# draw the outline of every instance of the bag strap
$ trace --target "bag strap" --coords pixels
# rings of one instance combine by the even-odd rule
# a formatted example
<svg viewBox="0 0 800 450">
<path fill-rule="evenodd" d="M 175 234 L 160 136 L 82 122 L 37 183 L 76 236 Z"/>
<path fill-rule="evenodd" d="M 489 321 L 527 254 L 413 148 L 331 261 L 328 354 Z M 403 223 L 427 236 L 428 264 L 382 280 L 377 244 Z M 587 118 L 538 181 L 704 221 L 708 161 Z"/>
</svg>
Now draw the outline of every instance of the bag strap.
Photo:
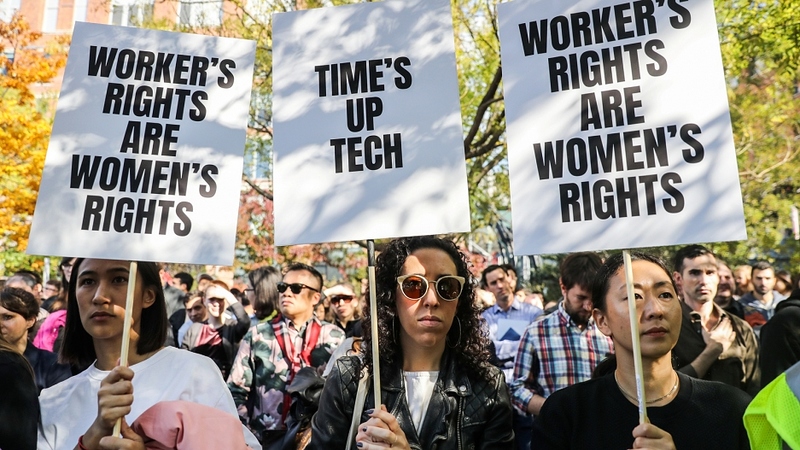
<svg viewBox="0 0 800 450">
<path fill-rule="evenodd" d="M 351 445 L 360 422 L 368 387 L 370 377 L 366 375 L 366 371 L 362 371 L 358 387 L 357 395 L 355 401 L 353 414 L 350 429 L 348 434 L 346 450 L 351 450 Z"/>
</svg>

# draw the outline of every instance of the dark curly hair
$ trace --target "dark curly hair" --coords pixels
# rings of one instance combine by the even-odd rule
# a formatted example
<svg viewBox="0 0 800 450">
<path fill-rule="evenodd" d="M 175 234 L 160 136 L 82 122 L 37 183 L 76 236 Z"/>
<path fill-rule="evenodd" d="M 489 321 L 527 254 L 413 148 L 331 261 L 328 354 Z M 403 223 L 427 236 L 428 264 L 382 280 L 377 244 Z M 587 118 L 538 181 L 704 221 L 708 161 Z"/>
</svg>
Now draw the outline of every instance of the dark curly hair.
<svg viewBox="0 0 800 450">
<path fill-rule="evenodd" d="M 455 316 L 460 321 L 460 326 L 452 326 L 448 333 L 445 353 L 449 353 L 457 367 L 473 375 L 488 379 L 490 374 L 489 355 L 490 340 L 482 324 L 479 306 L 475 300 L 474 285 L 468 266 L 468 260 L 451 241 L 431 236 L 394 239 L 390 242 L 385 250 L 378 256 L 376 264 L 376 297 L 378 312 L 378 328 L 381 370 L 381 377 L 388 377 L 395 363 L 402 360 L 402 349 L 399 342 L 393 335 L 393 329 L 400 326 L 397 312 L 395 295 L 397 284 L 396 279 L 400 274 L 403 265 L 410 254 L 421 249 L 439 249 L 448 254 L 457 268 L 457 274 L 467 280 L 459 297 Z M 363 322 L 364 336 L 363 349 L 368 370 L 372 372 L 371 327 L 370 319 L 372 311 L 367 303 Z"/>
</svg>

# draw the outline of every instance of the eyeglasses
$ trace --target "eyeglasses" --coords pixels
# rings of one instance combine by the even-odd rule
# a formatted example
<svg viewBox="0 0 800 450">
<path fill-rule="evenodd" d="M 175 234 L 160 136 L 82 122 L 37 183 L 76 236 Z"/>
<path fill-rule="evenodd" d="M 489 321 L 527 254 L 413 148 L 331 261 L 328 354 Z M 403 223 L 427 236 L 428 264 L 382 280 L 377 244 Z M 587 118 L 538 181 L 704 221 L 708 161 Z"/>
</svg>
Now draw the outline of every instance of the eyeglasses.
<svg viewBox="0 0 800 450">
<path fill-rule="evenodd" d="M 443 276 L 436 280 L 428 280 L 420 274 L 410 274 L 397 277 L 397 281 L 404 296 L 411 300 L 419 300 L 427 294 L 430 282 L 434 284 L 437 295 L 442 299 L 446 301 L 453 301 L 457 300 L 461 293 L 465 282 L 465 277 L 450 275 Z"/>
<path fill-rule="evenodd" d="M 293 294 L 297 295 L 301 292 L 304 287 L 315 292 L 319 292 L 319 290 L 304 284 L 300 283 L 294 283 L 288 284 L 284 282 L 277 282 L 277 288 L 280 293 L 284 293 L 288 287 Z"/>
<path fill-rule="evenodd" d="M 330 304 L 335 305 L 342 301 L 345 303 L 347 303 L 351 302 L 354 298 L 353 296 L 345 295 L 338 295 L 330 298 Z"/>
</svg>

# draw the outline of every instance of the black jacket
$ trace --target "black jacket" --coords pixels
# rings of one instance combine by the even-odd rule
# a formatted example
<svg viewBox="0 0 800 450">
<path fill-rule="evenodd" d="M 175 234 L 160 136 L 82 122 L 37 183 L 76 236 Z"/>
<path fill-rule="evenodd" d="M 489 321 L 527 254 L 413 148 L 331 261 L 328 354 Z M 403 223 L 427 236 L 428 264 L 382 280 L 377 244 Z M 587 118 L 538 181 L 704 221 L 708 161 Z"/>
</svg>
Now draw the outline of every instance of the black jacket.
<svg viewBox="0 0 800 450">
<path fill-rule="evenodd" d="M 442 361 L 442 369 L 434 390 L 419 436 L 412 421 L 405 395 L 405 383 L 401 368 L 397 366 L 390 377 L 381 379 L 381 401 L 397 419 L 412 449 L 420 450 L 481 449 L 509 449 L 513 447 L 514 435 L 512 428 L 512 407 L 503 374 L 499 369 L 492 367 L 490 381 L 469 376 L 456 368 L 454 363 L 445 355 Z M 318 411 L 312 419 L 312 435 L 308 450 L 345 449 L 358 385 L 361 364 L 358 355 L 339 358 L 325 383 Z M 374 398 L 370 384 L 360 424 L 369 420 L 366 410 L 374 407 Z"/>
<path fill-rule="evenodd" d="M 761 377 L 762 387 L 766 385 L 795 363 L 800 360 L 800 290 L 795 290 L 790 298 L 777 304 L 774 315 L 761 329 L 760 361 L 761 367 Z"/>
<path fill-rule="evenodd" d="M 35 377 L 35 381 L 39 392 L 71 377 L 72 373 L 69 365 L 58 363 L 58 356 L 54 353 L 36 347 L 29 341 L 23 355 L 26 358 L 33 369 Z"/>
</svg>

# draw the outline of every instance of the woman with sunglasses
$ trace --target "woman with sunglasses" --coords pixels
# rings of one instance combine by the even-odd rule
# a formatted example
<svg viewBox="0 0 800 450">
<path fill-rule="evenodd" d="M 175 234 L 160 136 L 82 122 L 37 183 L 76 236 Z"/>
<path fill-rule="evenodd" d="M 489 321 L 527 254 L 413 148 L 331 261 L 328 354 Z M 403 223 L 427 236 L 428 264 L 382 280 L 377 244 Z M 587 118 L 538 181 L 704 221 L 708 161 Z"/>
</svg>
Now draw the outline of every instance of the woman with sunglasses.
<svg viewBox="0 0 800 450">
<path fill-rule="evenodd" d="M 124 332 L 124 320 L 129 280 L 130 262 L 80 258 L 74 264 L 72 281 L 69 288 L 64 342 L 59 355 L 64 361 L 89 368 L 78 374 L 40 393 L 41 421 L 37 448 L 54 450 L 69 449 L 144 449 L 143 439 L 128 426 L 156 403 L 177 400 L 203 404 L 237 417 L 233 400 L 215 364 L 208 358 L 172 347 L 164 347 L 169 324 L 166 313 L 165 299 L 157 265 L 151 262 L 139 262 L 133 297 L 128 367 L 119 367 L 119 362 Z M 252 448 L 261 448 L 254 436 L 243 428 L 245 440 Z M 121 438 L 112 436 L 114 426 L 118 419 L 122 419 Z"/>
<path fill-rule="evenodd" d="M 345 331 L 345 335 L 349 338 L 362 336 L 361 308 L 358 296 L 356 296 L 351 285 L 347 284 L 339 284 L 323 291 L 330 303 L 330 307 L 333 312 L 333 323 Z"/>
<path fill-rule="evenodd" d="M 439 450 L 469 448 L 480 449 L 507 449 L 513 447 L 512 409 L 502 372 L 489 364 L 489 341 L 481 326 L 480 310 L 475 298 L 466 258 L 451 241 L 433 237 L 416 237 L 393 240 L 377 259 L 376 276 L 381 379 L 381 405 L 375 405 L 371 387 L 367 392 L 357 431 L 354 435 L 354 448 L 365 450 L 386 448 Z M 308 448 L 317 449 L 346 448 L 361 371 L 372 372 L 370 320 L 368 310 L 364 322 L 363 355 L 341 357 L 326 381 L 318 411 L 312 421 L 312 438 Z"/>
</svg>

